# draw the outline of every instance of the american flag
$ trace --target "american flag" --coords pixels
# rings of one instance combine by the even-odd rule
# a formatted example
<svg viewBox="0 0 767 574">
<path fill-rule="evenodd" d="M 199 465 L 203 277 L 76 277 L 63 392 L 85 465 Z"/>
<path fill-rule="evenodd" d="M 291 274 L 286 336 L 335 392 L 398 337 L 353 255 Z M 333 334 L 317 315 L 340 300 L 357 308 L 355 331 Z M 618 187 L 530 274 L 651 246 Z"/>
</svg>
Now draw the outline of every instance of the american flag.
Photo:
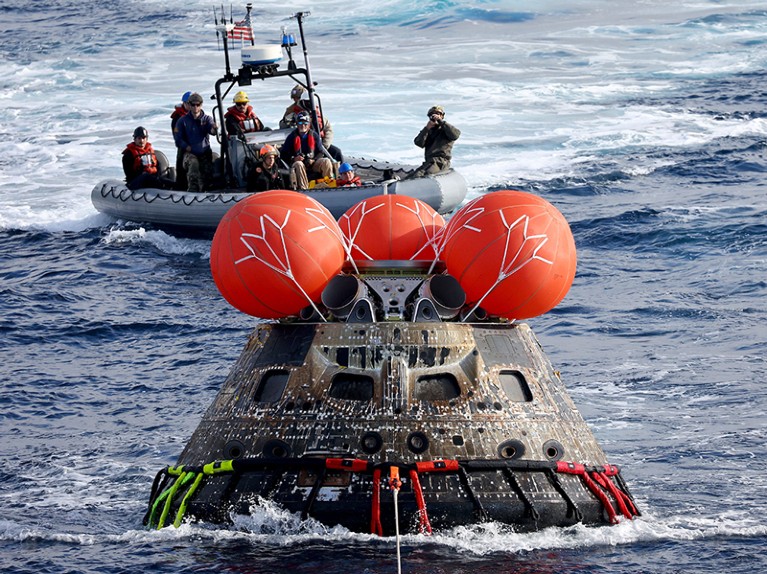
<svg viewBox="0 0 767 574">
<path fill-rule="evenodd" d="M 245 19 L 235 24 L 233 29 L 227 33 L 227 38 L 234 40 L 245 40 L 254 41 L 254 34 L 251 25 L 250 13 L 248 13 Z"/>
</svg>

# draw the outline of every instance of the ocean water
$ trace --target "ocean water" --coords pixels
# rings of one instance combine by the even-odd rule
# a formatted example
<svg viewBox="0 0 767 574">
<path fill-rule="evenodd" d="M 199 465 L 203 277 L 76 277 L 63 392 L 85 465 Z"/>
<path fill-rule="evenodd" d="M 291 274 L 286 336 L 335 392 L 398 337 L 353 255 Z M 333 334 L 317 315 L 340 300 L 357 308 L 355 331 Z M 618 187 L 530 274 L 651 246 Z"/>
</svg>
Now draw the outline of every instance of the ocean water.
<svg viewBox="0 0 767 574">
<path fill-rule="evenodd" d="M 432 1 L 384 0 L 363 6 L 337 0 L 289 1 L 253 8 L 257 41 L 274 41 L 295 11 L 312 10 L 305 27 L 313 74 L 341 149 L 353 155 L 417 163 L 421 153 L 412 143 L 430 105 L 440 103 L 463 133 L 455 148 L 454 165 L 469 181 L 471 198 L 494 189 L 518 188 L 538 194 L 555 204 L 571 223 L 579 254 L 578 274 L 567 298 L 551 313 L 528 320 L 612 462 L 620 466 L 644 516 L 609 528 L 574 527 L 521 535 L 495 524 L 402 539 L 403 573 L 749 572 L 767 569 L 767 472 L 767 380 L 767 4 L 753 0 L 642 0 Z M 209 271 L 209 241 L 184 238 L 96 213 L 89 191 L 101 179 L 121 176 L 120 154 L 137 124 L 147 127 L 154 146 L 172 155 L 169 115 L 183 92 L 193 89 L 209 96 L 224 66 L 212 23 L 214 3 L 191 0 L 5 2 L 0 7 L 0 269 L 0 568 L 12 573 L 392 573 L 397 571 L 394 541 L 301 523 L 275 508 L 225 529 L 194 525 L 148 532 L 140 525 L 155 472 L 176 458 L 237 357 L 256 320 L 229 307 L 214 287 Z M 288 80 L 249 88 L 260 118 L 276 126 L 292 86 Z"/>
</svg>

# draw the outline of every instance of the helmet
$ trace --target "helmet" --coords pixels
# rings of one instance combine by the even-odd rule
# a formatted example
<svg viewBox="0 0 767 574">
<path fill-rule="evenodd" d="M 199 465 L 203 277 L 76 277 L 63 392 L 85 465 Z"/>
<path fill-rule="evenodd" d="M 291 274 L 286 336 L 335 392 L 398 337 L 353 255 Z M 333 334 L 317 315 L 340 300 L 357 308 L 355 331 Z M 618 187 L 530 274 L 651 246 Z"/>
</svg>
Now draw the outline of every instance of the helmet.
<svg viewBox="0 0 767 574">
<path fill-rule="evenodd" d="M 249 99 L 247 95 L 244 91 L 240 91 L 235 94 L 233 101 L 236 103 L 245 103 L 249 102 Z"/>
<path fill-rule="evenodd" d="M 298 84 L 292 88 L 291 93 L 291 98 L 300 98 L 302 94 L 303 94 L 305 90 L 301 85 Z"/>
<path fill-rule="evenodd" d="M 338 170 L 339 174 L 343 174 L 353 170 L 353 167 L 348 163 L 345 162 L 340 165 Z"/>
<path fill-rule="evenodd" d="M 195 92 L 189 96 L 187 102 L 191 104 L 195 103 L 196 104 L 203 104 L 203 99 L 202 97 L 199 93 Z"/>
<path fill-rule="evenodd" d="M 441 114 L 442 116 L 446 115 L 443 107 L 439 105 L 435 105 L 430 108 L 427 113 L 427 117 L 432 117 L 430 116 L 436 113 Z"/>
<path fill-rule="evenodd" d="M 134 139 L 138 137 L 148 137 L 148 131 L 143 127 L 139 126 L 134 130 L 133 135 Z"/>
<path fill-rule="evenodd" d="M 259 154 L 262 158 L 270 155 L 277 156 L 279 155 L 275 147 L 269 144 L 266 144 L 260 148 Z"/>
<path fill-rule="evenodd" d="M 191 95 L 192 95 L 192 91 L 188 91 L 183 94 L 181 99 L 182 103 L 186 103 Z"/>
<path fill-rule="evenodd" d="M 310 118 L 308 113 L 304 112 L 299 112 L 296 116 L 296 123 L 310 123 Z"/>
</svg>

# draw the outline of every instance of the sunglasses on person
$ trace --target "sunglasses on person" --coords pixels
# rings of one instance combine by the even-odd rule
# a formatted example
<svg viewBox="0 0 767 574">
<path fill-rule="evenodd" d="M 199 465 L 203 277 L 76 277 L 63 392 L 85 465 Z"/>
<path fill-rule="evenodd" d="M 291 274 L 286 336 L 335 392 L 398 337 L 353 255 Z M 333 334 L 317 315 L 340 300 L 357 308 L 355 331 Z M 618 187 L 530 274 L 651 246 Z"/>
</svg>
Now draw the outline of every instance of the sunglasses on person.
<svg viewBox="0 0 767 574">
<path fill-rule="evenodd" d="M 202 103 L 189 103 L 190 107 L 201 107 L 202 105 Z"/>
</svg>

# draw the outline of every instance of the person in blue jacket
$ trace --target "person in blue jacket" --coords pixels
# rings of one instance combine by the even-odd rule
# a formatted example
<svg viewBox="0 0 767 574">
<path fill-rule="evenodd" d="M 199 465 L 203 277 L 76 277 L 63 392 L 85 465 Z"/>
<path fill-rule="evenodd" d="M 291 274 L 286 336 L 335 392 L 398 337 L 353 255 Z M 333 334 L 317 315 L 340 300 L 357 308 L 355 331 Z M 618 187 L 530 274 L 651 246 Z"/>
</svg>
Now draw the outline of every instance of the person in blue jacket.
<svg viewBox="0 0 767 574">
<path fill-rule="evenodd" d="M 184 152 L 183 167 L 187 174 L 188 186 L 188 191 L 195 192 L 205 191 L 212 184 L 213 168 L 212 152 L 209 136 L 217 134 L 217 126 L 213 118 L 202 110 L 203 97 L 197 92 L 191 94 L 187 102 L 189 106 L 189 113 L 178 119 L 173 132 L 177 147 Z"/>
</svg>

